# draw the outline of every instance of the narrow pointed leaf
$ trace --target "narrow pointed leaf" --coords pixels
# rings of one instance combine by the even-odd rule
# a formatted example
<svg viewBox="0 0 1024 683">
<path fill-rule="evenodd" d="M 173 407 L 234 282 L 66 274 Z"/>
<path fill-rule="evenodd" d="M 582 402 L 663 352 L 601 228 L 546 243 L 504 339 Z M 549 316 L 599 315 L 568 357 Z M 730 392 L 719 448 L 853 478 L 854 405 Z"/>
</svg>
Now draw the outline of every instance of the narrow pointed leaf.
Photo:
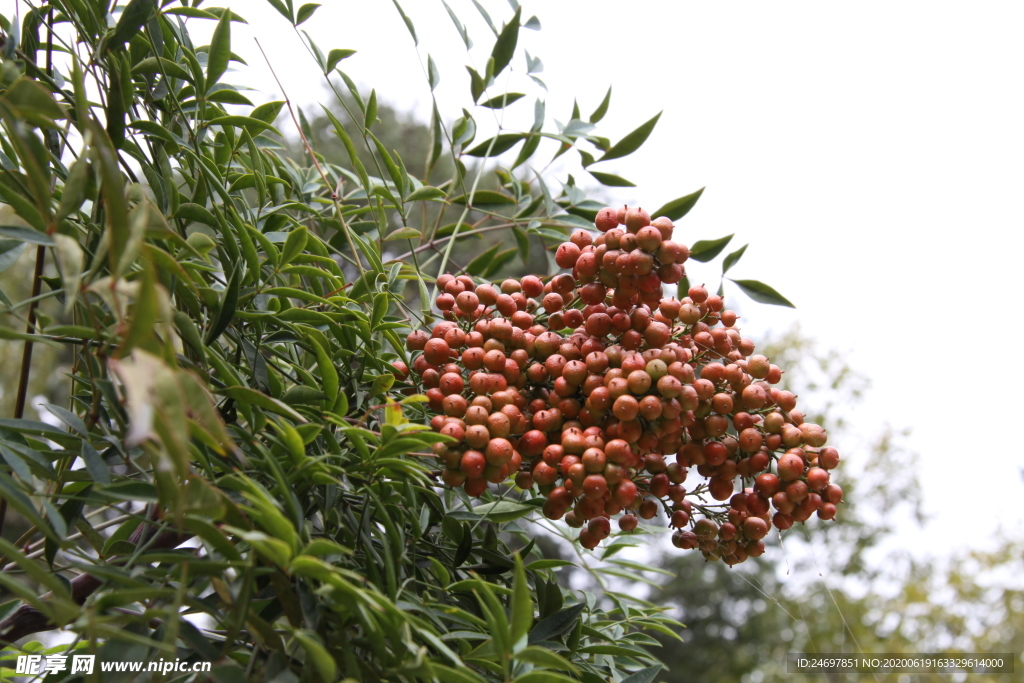
<svg viewBox="0 0 1024 683">
<path fill-rule="evenodd" d="M 533 619 L 533 609 L 529 585 L 520 555 L 516 553 L 515 558 L 515 563 L 512 595 L 511 600 L 511 641 L 514 645 L 522 638 L 527 635 Z"/>
<path fill-rule="evenodd" d="M 700 262 L 707 262 L 712 260 L 720 254 L 730 242 L 734 235 L 730 235 L 714 240 L 701 240 L 694 243 L 690 248 L 690 258 Z"/>
<path fill-rule="evenodd" d="M 514 133 L 510 134 L 501 134 L 494 138 L 486 140 L 470 150 L 463 153 L 468 156 L 481 157 L 497 156 L 509 150 L 526 137 L 526 134 L 520 133 Z"/>
<path fill-rule="evenodd" d="M 413 23 L 396 0 L 392 1 L 400 15 L 413 39 L 415 45 L 418 45 L 418 38 Z"/>
<path fill-rule="evenodd" d="M 473 44 L 466 29 L 456 15 L 445 1 L 441 1 L 460 35 L 464 43 L 467 50 L 471 49 Z"/>
<path fill-rule="evenodd" d="M 241 269 L 241 265 L 237 265 L 232 272 L 226 287 L 221 305 L 205 339 L 205 344 L 209 346 L 226 330 L 234 316 L 237 307 Z"/>
<path fill-rule="evenodd" d="M 230 12 L 224 12 L 219 20 L 211 41 L 207 67 L 207 89 L 213 86 L 226 71 L 231 57 L 230 23 Z"/>
<path fill-rule="evenodd" d="M 614 145 L 601 157 L 599 161 L 604 161 L 627 156 L 635 151 L 647 140 L 661 116 L 661 111 L 659 113 L 630 133 Z"/>
<path fill-rule="evenodd" d="M 663 667 L 660 665 L 655 665 L 644 669 L 622 679 L 621 683 L 653 683 L 653 682 Z"/>
<path fill-rule="evenodd" d="M 723 262 L 723 267 L 722 271 L 723 275 L 737 263 L 743 255 L 749 245 L 744 245 L 739 249 L 727 255 Z"/>
<path fill-rule="evenodd" d="M 493 109 L 500 109 L 510 105 L 515 102 L 524 97 L 525 93 L 508 93 L 491 98 L 479 104 L 481 106 Z"/>
<path fill-rule="evenodd" d="M 492 51 L 491 56 L 494 60 L 493 76 L 500 74 L 510 63 L 516 49 L 520 25 L 521 9 L 517 9 L 508 23 L 504 26 Z"/>
<path fill-rule="evenodd" d="M 702 194 L 705 188 L 698 189 L 698 191 L 671 201 L 667 203 L 651 214 L 654 217 L 665 216 L 674 221 L 678 220 L 687 214 L 694 206 Z"/>
<path fill-rule="evenodd" d="M 588 122 L 595 124 L 604 118 L 608 110 L 612 89 L 610 86 L 604 98 L 598 107 L 591 115 Z"/>
<path fill-rule="evenodd" d="M 763 303 L 788 307 L 795 308 L 794 304 L 784 297 L 773 288 L 761 282 L 752 280 L 729 280 L 736 284 L 749 296 L 756 301 Z"/>
<path fill-rule="evenodd" d="M 617 187 L 635 187 L 636 185 L 630 181 L 619 176 L 607 173 L 603 173 L 594 171 L 589 171 L 590 174 L 603 185 Z"/>
<path fill-rule="evenodd" d="M 431 91 L 435 90 L 440 81 L 440 75 L 432 56 L 428 55 L 428 80 Z"/>
<path fill-rule="evenodd" d="M 562 635 L 572 629 L 577 619 L 584 609 L 586 604 L 580 603 L 556 613 L 540 621 L 531 631 L 529 635 L 529 643 L 535 643 L 552 639 Z"/>
<path fill-rule="evenodd" d="M 321 5 L 318 3 L 308 3 L 301 5 L 297 13 L 295 26 L 297 26 L 308 20 Z"/>
<path fill-rule="evenodd" d="M 131 0 L 122 12 L 117 22 L 114 34 L 111 40 L 112 45 L 122 45 L 133 37 L 149 19 L 156 8 L 157 0 Z"/>
<path fill-rule="evenodd" d="M 329 51 L 326 62 L 327 67 L 326 72 L 332 72 L 334 69 L 340 61 L 349 57 L 356 53 L 356 50 L 348 49 L 333 49 Z"/>
</svg>

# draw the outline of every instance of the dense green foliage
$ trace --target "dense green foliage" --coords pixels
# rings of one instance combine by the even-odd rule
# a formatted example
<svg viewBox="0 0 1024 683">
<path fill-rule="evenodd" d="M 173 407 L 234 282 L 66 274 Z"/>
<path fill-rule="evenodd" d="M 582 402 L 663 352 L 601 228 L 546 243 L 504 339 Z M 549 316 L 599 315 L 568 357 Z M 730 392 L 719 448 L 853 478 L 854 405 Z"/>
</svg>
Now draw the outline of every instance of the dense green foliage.
<svg viewBox="0 0 1024 683">
<path fill-rule="evenodd" d="M 230 40 L 238 14 L 193 3 L 134 0 L 119 8 L 94 0 L 54 0 L 18 17 L 5 17 L 0 86 L 2 138 L 0 265 L 11 267 L 25 250 L 35 273 L 0 294 L 5 351 L 25 349 L 13 417 L 0 419 L 0 493 L 5 507 L 0 584 L 14 599 L 4 604 L 0 635 L 8 643 L 61 626 L 78 635 L 74 646 L 106 660 L 174 658 L 213 661 L 216 680 L 392 680 L 651 681 L 659 668 L 645 631 L 673 632 L 662 608 L 611 592 L 605 598 L 560 587 L 552 570 L 567 561 L 543 558 L 528 531 L 537 504 L 505 490 L 478 507 L 435 484 L 429 446 L 441 437 L 426 428 L 421 400 L 401 379 L 404 332 L 423 321 L 434 274 L 454 268 L 485 278 L 590 220 L 598 207 L 568 180 L 553 191 L 541 174 L 512 174 L 528 167 L 542 140 L 555 140 L 560 154 L 583 142 L 610 160 L 637 150 L 657 118 L 615 144 L 592 133 L 609 105 L 549 132 L 541 101 L 533 129 L 479 139 L 469 111 L 450 124 L 436 109 L 420 177 L 381 141 L 376 92 L 363 96 L 337 67 L 351 51 L 319 48 L 305 35 L 313 67 L 348 84 L 325 114 L 348 159 L 333 164 L 306 143 L 293 155 L 283 131 L 313 133 L 284 100 L 255 105 L 224 77 L 238 61 Z M 472 99 L 493 110 L 518 99 L 490 87 L 515 56 L 519 27 L 536 25 L 517 10 L 497 33 L 486 74 L 472 73 Z M 45 406 L 63 428 L 27 417 L 24 398 L 33 378 L 52 376 L 38 359 L 66 363 L 67 404 Z M 453 256 L 455 245 L 496 230 L 513 237 L 468 261 Z M 317 6 L 270 0 L 291 26 L 310 18 Z M 215 22 L 211 45 L 193 45 L 185 22 Z M 484 162 L 518 146 L 518 157 L 505 169 Z M 680 216 L 695 198 L 665 209 Z"/>
</svg>

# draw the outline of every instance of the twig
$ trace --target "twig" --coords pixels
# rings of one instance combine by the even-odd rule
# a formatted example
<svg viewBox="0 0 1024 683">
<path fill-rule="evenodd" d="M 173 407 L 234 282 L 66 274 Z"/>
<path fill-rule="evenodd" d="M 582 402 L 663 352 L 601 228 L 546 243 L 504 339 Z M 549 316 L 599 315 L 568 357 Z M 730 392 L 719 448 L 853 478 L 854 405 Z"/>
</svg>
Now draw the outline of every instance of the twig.
<svg viewBox="0 0 1024 683">
<path fill-rule="evenodd" d="M 258 39 L 254 39 L 284 98 L 287 107 L 294 124 L 313 163 L 326 187 L 332 188 L 332 185 L 316 157 L 311 145 L 305 134 L 295 113 L 290 100 L 280 80 L 277 76 L 269 60 Z M 341 208 L 338 202 L 338 194 L 336 189 L 331 189 L 331 196 L 338 218 L 350 247 L 353 252 L 353 257 L 361 275 L 365 277 L 366 271 L 363 265 L 347 222 L 342 215 Z"/>
</svg>

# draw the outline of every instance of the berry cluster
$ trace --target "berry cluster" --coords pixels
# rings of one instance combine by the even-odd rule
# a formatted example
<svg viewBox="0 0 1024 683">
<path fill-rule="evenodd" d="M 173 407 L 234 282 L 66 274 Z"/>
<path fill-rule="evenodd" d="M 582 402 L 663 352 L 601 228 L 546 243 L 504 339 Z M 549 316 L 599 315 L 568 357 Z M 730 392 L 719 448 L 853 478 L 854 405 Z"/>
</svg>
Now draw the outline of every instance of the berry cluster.
<svg viewBox="0 0 1024 683">
<path fill-rule="evenodd" d="M 775 387 L 783 374 L 735 328 L 738 316 L 702 286 L 691 287 L 683 299 L 663 297 L 663 283 L 675 284 L 683 277 L 689 248 L 672 240 L 673 222 L 665 217 L 653 219 L 642 209 L 603 209 L 596 215 L 597 236 L 580 229 L 556 250 L 555 261 L 568 271 L 544 281 L 535 276 L 505 280 L 498 289 L 465 276 L 439 276 L 436 305 L 445 317 L 429 332 L 416 330 L 407 339 L 408 350 L 419 351 L 412 368 L 426 390 L 435 430 L 452 438 L 434 448 L 444 467 L 441 480 L 474 496 L 512 476 L 522 490 L 537 488 L 544 497 L 543 514 L 579 529 L 579 543 L 590 550 L 611 533 L 611 517 L 618 515 L 618 528 L 627 532 L 664 509 L 675 532 L 671 541 L 679 548 L 699 548 L 705 557 L 735 564 L 762 553 L 771 526 L 784 530 L 816 513 L 823 520 L 833 519 L 843 492 L 828 475 L 840 459 L 820 426 L 804 421 L 793 394 Z M 684 486 L 691 468 L 705 480 L 689 490 Z"/>
</svg>

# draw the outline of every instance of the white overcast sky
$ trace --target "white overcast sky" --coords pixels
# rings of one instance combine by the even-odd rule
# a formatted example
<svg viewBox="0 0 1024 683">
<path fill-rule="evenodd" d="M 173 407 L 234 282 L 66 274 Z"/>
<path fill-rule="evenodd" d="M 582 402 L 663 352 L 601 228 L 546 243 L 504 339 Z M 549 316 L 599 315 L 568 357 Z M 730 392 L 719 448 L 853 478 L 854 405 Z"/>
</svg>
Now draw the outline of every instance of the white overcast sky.
<svg viewBox="0 0 1024 683">
<path fill-rule="evenodd" d="M 524 79 L 525 60 L 515 60 L 507 89 L 531 94 L 508 110 L 506 126 L 528 128 L 536 94 L 546 100 L 548 116 L 566 122 L 576 97 L 586 117 L 613 85 L 611 109 L 597 132 L 616 140 L 662 109 L 661 122 L 641 152 L 594 168 L 628 177 L 639 187 L 611 190 L 608 198 L 651 208 L 706 185 L 704 197 L 677 228 L 676 237 L 686 243 L 736 233 L 733 246 L 752 245 L 730 275 L 767 281 L 798 305 L 796 311 L 743 303 L 750 336 L 799 322 L 806 334 L 843 353 L 873 384 L 865 408 L 856 413 L 866 437 L 886 423 L 913 429 L 910 445 L 920 453 L 927 511 L 936 517 L 925 535 L 902 539 L 908 547 L 942 548 L 982 542 L 998 524 L 1024 533 L 1024 459 L 1018 433 L 1019 392 L 1012 357 L 1019 352 L 1024 170 L 1024 4 L 1017 2 L 630 2 L 524 2 L 524 16 L 539 15 L 542 31 L 521 31 L 521 44 L 544 61 L 547 93 Z M 469 104 L 466 51 L 440 0 L 406 0 L 403 5 L 420 35 L 417 50 L 390 0 L 327 1 L 304 26 L 323 50 L 348 47 L 359 52 L 340 64 L 357 83 L 375 87 L 381 100 L 428 117 L 431 96 L 422 65 L 431 54 L 440 69 L 439 106 L 452 117 Z M 318 101 L 329 102 L 316 66 L 286 22 L 262 0 L 203 3 L 228 6 L 250 20 L 233 31 L 233 49 L 250 63 L 236 79 L 259 89 L 258 100 L 281 98 L 251 39 L 258 35 L 293 101 L 312 113 Z M 450 0 L 476 45 L 471 60 L 481 68 L 495 39 L 469 0 Z M 506 0 L 482 0 L 498 25 L 512 15 Z M 189 20 L 198 37 L 210 35 L 212 21 Z M 706 267 L 691 274 L 717 286 L 717 272 Z M 475 110 L 478 121 L 488 121 L 488 110 Z M 727 285 L 732 301 L 744 296 Z"/>
</svg>

